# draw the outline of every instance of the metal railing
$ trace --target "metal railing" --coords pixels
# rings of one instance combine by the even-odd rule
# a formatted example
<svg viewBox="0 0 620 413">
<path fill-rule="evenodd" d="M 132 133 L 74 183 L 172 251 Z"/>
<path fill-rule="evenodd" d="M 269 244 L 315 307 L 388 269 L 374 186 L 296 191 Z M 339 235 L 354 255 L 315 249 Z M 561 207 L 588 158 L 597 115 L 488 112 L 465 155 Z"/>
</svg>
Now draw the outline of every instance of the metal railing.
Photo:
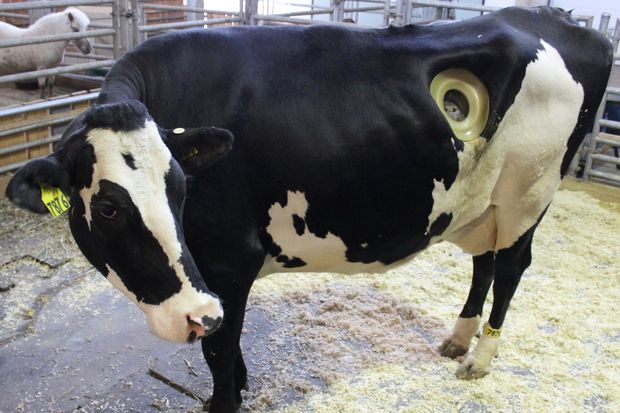
<svg viewBox="0 0 620 413">
<path fill-rule="evenodd" d="M 53 134 L 52 128 L 67 124 L 77 115 L 76 111 L 71 109 L 72 105 L 93 101 L 98 96 L 99 92 L 92 92 L 90 93 L 82 93 L 70 96 L 29 104 L 0 109 L 0 119 L 7 118 L 13 118 L 20 115 L 26 115 L 30 116 L 34 113 L 47 110 L 48 113 L 56 109 L 63 108 L 70 108 L 70 113 L 59 113 L 53 114 L 37 119 L 29 119 L 22 124 L 4 129 L 0 131 L 0 139 L 14 135 L 30 132 L 47 128 L 48 132 L 48 137 L 20 143 L 6 147 L 0 148 L 0 156 L 10 155 L 27 150 L 40 147 L 44 145 L 51 145 L 60 140 L 61 134 Z M 32 159 L 27 159 L 3 165 L 0 166 L 0 174 L 16 170 Z"/>
</svg>

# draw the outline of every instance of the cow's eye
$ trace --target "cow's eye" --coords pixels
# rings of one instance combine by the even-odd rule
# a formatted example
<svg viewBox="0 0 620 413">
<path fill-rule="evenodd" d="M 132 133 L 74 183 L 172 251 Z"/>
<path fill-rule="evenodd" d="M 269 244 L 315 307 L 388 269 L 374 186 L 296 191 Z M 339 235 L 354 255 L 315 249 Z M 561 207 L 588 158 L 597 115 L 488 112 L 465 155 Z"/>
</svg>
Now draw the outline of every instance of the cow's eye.
<svg viewBox="0 0 620 413">
<path fill-rule="evenodd" d="M 72 28 L 73 32 L 79 32 L 79 28 L 73 28 L 75 27 Z"/>
<path fill-rule="evenodd" d="M 112 205 L 108 204 L 104 204 L 104 205 L 99 206 L 98 211 L 100 215 L 106 219 L 110 220 L 114 219 L 117 215 L 117 211 L 115 207 Z"/>
</svg>

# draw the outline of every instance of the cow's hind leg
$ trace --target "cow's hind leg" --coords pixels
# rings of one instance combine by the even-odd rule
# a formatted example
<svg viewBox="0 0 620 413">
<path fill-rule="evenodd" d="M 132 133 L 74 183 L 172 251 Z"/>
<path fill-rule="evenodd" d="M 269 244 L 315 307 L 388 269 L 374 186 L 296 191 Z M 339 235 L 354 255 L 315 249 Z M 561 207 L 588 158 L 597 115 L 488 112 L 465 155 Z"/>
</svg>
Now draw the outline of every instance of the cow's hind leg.
<svg viewBox="0 0 620 413">
<path fill-rule="evenodd" d="M 479 331 L 480 325 L 480 321 L 485 300 L 493 278 L 494 269 L 495 255 L 493 251 L 486 252 L 488 253 L 473 257 L 473 274 L 471 286 L 467 300 L 454 326 L 451 336 L 443 342 L 439 349 L 441 355 L 446 357 L 455 358 L 465 354 L 469 351 L 470 343 L 474 335 Z"/>
<path fill-rule="evenodd" d="M 484 325 L 481 337 L 473 351 L 467 355 L 465 359 L 457 369 L 456 374 L 459 379 L 474 379 L 482 377 L 488 373 L 491 361 L 496 355 L 500 340 L 500 332 L 511 300 L 516 290 L 522 274 L 531 262 L 531 246 L 533 234 L 537 224 L 522 235 L 511 247 L 498 250 L 495 255 L 495 273 L 493 285 L 494 301 L 488 322 Z"/>
</svg>

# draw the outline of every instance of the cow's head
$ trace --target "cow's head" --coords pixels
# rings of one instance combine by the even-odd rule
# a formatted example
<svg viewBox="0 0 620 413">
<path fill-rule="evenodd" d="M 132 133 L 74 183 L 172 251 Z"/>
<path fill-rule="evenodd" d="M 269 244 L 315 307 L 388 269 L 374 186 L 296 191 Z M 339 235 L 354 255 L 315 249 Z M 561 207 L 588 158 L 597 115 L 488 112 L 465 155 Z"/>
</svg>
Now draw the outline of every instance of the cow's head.
<svg viewBox="0 0 620 413">
<path fill-rule="evenodd" d="M 158 336 L 176 342 L 193 341 L 214 331 L 224 317 L 220 300 L 208 290 L 185 243 L 181 223 L 186 186 L 184 170 L 193 173 L 214 163 L 231 149 L 233 137 L 229 131 L 216 128 L 205 128 L 162 130 L 154 123 L 141 103 L 133 102 L 94 106 L 70 126 L 55 153 L 45 158 L 29 162 L 14 175 L 7 189 L 7 197 L 18 206 L 39 213 L 48 212 L 41 199 L 41 185 L 62 188 L 70 197 L 69 221 L 72 233 L 83 254 L 116 287 L 138 305 L 146 314 L 150 328 Z"/>
</svg>

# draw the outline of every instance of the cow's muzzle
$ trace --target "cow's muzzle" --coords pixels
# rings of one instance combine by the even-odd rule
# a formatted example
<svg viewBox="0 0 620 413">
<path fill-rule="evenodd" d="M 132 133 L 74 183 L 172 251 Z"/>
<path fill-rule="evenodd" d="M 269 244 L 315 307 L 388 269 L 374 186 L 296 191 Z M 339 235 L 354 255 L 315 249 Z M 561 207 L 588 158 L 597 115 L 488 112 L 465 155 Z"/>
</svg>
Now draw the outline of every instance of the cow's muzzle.
<svg viewBox="0 0 620 413">
<path fill-rule="evenodd" d="M 206 316 L 201 318 L 193 317 L 187 314 L 187 320 L 190 330 L 187 342 L 192 343 L 202 338 L 214 333 L 219 327 L 222 321 L 222 317 L 213 318 Z"/>
</svg>

